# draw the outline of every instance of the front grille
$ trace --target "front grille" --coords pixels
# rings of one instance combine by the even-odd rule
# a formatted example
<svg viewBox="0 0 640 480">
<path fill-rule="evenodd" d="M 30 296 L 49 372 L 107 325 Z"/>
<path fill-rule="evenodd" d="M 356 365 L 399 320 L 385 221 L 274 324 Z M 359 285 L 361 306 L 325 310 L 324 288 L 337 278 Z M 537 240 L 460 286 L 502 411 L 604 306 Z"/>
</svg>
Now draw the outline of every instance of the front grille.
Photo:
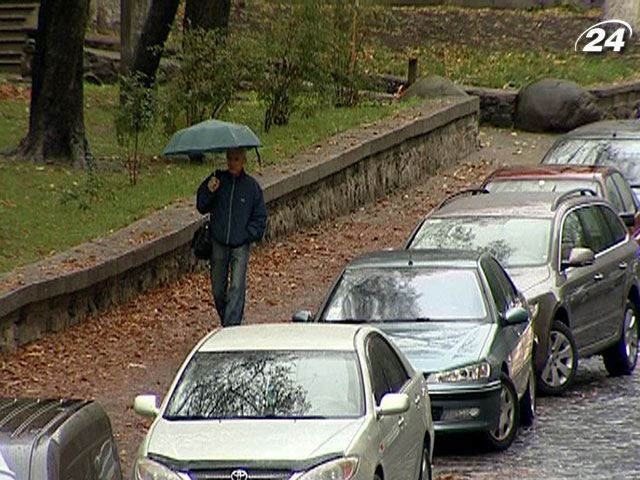
<svg viewBox="0 0 640 480">
<path fill-rule="evenodd" d="M 440 421 L 442 417 L 443 413 L 443 407 L 432 406 L 431 408 L 432 420 L 435 421 Z"/>
<path fill-rule="evenodd" d="M 288 480 L 294 472 L 288 470 L 249 469 L 245 469 L 247 476 L 247 480 Z M 227 468 L 225 469 L 213 469 L 191 470 L 190 473 L 194 480 L 231 480 L 231 474 L 236 468 Z"/>
</svg>

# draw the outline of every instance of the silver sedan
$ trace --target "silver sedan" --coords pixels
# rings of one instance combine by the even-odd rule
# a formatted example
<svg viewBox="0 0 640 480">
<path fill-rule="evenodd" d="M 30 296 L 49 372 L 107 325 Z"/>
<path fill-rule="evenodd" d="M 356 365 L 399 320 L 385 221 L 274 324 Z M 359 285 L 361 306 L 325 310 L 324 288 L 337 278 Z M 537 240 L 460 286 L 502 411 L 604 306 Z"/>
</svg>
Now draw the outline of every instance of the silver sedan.
<svg viewBox="0 0 640 480">
<path fill-rule="evenodd" d="M 193 349 L 180 369 L 166 397 L 158 408 L 155 395 L 136 396 L 134 407 L 138 414 L 156 417 L 139 449 L 133 472 L 134 480 L 382 480 L 430 480 L 434 434 L 427 386 L 422 374 L 414 370 L 406 358 L 382 332 L 366 325 L 275 324 L 269 325 L 230 327 L 210 333 Z"/>
</svg>

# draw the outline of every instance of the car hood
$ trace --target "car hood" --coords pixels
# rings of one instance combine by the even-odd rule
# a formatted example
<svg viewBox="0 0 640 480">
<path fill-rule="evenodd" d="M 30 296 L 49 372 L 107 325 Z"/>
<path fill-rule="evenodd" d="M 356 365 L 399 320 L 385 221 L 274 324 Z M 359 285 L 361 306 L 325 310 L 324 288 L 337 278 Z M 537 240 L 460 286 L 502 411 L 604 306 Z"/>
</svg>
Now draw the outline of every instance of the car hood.
<svg viewBox="0 0 640 480">
<path fill-rule="evenodd" d="M 547 282 L 551 275 L 549 267 L 545 265 L 546 266 L 532 267 L 511 267 L 506 269 L 511 278 L 516 286 L 527 299 L 537 295 L 539 290 L 539 286 Z"/>
<path fill-rule="evenodd" d="M 147 448 L 148 453 L 183 462 L 214 460 L 221 463 L 239 461 L 248 466 L 252 463 L 269 461 L 291 466 L 316 458 L 326 457 L 332 454 L 341 454 L 346 451 L 359 429 L 363 425 L 365 417 L 354 419 L 291 420 L 287 419 L 255 420 L 251 419 L 229 420 L 208 420 L 180 421 L 159 419 L 152 431 Z"/>
<path fill-rule="evenodd" d="M 482 357 L 488 340 L 495 335 L 496 324 L 458 321 L 452 322 L 436 321 L 432 322 L 376 325 L 382 330 L 389 335 L 400 349 L 407 357 L 417 371 L 432 372 L 445 370 L 459 366 L 478 362 Z"/>
</svg>

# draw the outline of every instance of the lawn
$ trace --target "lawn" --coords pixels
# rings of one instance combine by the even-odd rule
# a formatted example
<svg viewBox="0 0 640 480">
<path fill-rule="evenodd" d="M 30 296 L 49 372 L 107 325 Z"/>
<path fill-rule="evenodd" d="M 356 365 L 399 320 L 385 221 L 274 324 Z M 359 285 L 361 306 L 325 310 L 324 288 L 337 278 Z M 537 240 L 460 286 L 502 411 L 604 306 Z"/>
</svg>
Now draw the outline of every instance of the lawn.
<svg viewBox="0 0 640 480">
<path fill-rule="evenodd" d="M 144 149 L 148 156 L 138 186 L 129 186 L 126 172 L 118 156 L 121 152 L 116 144 L 112 118 L 116 107 L 117 89 L 113 87 L 86 86 L 86 124 L 92 152 L 98 158 L 99 171 L 95 176 L 67 168 L 29 164 L 7 159 L 0 160 L 0 272 L 5 272 L 96 237 L 103 236 L 177 200 L 193 197 L 200 182 L 213 168 L 225 164 L 222 157 L 208 157 L 204 164 L 191 163 L 185 158 L 167 159 L 159 155 L 168 138 L 158 129 Z M 276 163 L 336 133 L 390 115 L 407 104 L 365 103 L 354 109 L 324 108 L 312 114 L 302 111 L 294 115 L 288 126 L 274 128 L 267 134 L 260 133 L 261 114 L 255 99 L 251 95 L 226 113 L 226 118 L 251 125 L 259 135 L 264 145 L 261 156 L 264 164 Z M 15 146 L 25 133 L 28 119 L 28 102 L 24 100 L 2 100 L 0 104 L 0 149 Z M 249 171 L 255 168 L 255 156 L 250 155 Z"/>
</svg>

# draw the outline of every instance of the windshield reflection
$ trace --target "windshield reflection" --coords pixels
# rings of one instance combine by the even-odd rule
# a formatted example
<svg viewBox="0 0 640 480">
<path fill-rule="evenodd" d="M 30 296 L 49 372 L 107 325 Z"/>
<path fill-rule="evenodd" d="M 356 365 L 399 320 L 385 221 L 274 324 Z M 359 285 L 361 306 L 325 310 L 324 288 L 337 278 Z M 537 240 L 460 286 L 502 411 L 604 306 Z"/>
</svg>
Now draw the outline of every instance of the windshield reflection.
<svg viewBox="0 0 640 480">
<path fill-rule="evenodd" d="M 640 141 L 636 139 L 604 139 L 600 140 L 594 139 L 568 139 L 558 144 L 544 159 L 543 163 L 550 164 L 608 165 L 617 168 L 631 185 L 640 185 Z"/>
<path fill-rule="evenodd" d="M 332 298 L 324 316 L 326 321 L 355 320 L 376 322 L 458 320 L 481 320 L 487 316 L 478 278 L 473 270 L 435 270 L 418 268 L 367 268 L 349 270 L 345 272 Z"/>
<path fill-rule="evenodd" d="M 411 244 L 410 248 L 415 249 L 440 248 L 480 251 L 489 251 L 504 267 L 533 266 L 539 266 L 547 263 L 550 245 L 551 223 L 550 219 L 538 218 L 488 217 L 464 217 L 427 219 L 422 226 Z"/>
<path fill-rule="evenodd" d="M 251 351 L 247 352 L 199 352 L 191 359 L 170 399 L 165 415 L 166 419 L 273 418 L 322 418 L 355 417 L 363 415 L 363 398 L 357 358 L 354 352 L 320 351 Z"/>
</svg>

